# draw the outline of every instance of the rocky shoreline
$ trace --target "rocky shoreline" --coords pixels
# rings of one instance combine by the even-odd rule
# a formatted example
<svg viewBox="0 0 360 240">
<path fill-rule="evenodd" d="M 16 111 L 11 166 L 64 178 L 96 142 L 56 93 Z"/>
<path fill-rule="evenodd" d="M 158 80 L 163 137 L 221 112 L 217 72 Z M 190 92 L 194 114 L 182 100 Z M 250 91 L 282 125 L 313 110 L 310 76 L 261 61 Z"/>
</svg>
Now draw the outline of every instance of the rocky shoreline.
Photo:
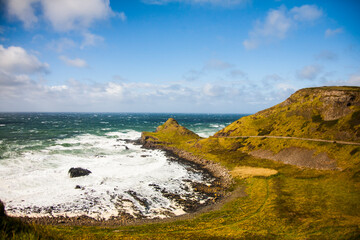
<svg viewBox="0 0 360 240">
<path fill-rule="evenodd" d="M 206 178 L 215 178 L 211 185 L 192 182 L 191 185 L 196 192 L 204 194 L 211 197 L 211 199 L 202 203 L 192 200 L 185 200 L 174 194 L 163 192 L 164 195 L 183 206 L 186 213 L 178 216 L 170 216 L 167 218 L 157 218 L 149 219 L 139 216 L 136 218 L 129 214 L 125 213 L 118 214 L 119 216 L 108 219 L 95 219 L 87 216 L 67 217 L 60 216 L 56 217 L 47 216 L 43 217 L 15 217 L 22 221 L 30 223 L 46 225 L 55 225 L 74 226 L 78 225 L 89 226 L 114 226 L 137 225 L 147 223 L 164 222 L 173 221 L 181 219 L 187 219 L 202 213 L 212 210 L 217 209 L 230 199 L 232 199 L 232 195 L 245 195 L 243 190 L 239 190 L 232 193 L 226 191 L 233 182 L 232 178 L 228 170 L 219 164 L 196 156 L 188 152 L 172 147 L 145 142 L 140 139 L 136 141 L 130 141 L 134 144 L 138 144 L 147 149 L 158 149 L 164 151 L 169 159 L 190 166 L 187 170 L 202 171 Z"/>
<path fill-rule="evenodd" d="M 194 155 L 191 153 L 178 149 L 174 147 L 170 147 L 165 145 L 161 145 L 151 142 L 147 142 L 141 139 L 141 143 L 144 148 L 151 149 L 157 149 L 165 151 L 169 156 L 175 156 L 179 161 L 183 161 L 191 163 L 197 168 L 202 169 L 206 171 L 214 177 L 218 179 L 220 186 L 224 189 L 228 188 L 233 182 L 232 176 L 227 169 L 219 164 Z"/>
</svg>

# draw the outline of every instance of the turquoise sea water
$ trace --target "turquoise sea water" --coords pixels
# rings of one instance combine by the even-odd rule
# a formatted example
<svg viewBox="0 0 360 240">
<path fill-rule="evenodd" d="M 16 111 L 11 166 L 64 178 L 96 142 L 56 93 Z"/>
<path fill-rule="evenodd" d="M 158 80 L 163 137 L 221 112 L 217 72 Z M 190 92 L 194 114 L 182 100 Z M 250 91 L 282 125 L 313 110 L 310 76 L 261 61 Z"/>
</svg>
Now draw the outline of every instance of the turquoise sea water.
<svg viewBox="0 0 360 240">
<path fill-rule="evenodd" d="M 71 216 L 86 215 L 97 218 L 105 218 L 116 217 L 120 212 L 152 218 L 183 214 L 185 209 L 173 201 L 165 197 L 163 193 L 168 192 L 176 194 L 184 198 L 195 198 L 199 201 L 207 201 L 204 196 L 196 195 L 192 190 L 190 182 L 199 182 L 210 184 L 211 179 L 205 177 L 203 173 L 190 168 L 178 162 L 172 160 L 161 151 L 144 149 L 125 140 L 135 140 L 140 137 L 142 131 L 153 131 L 170 117 L 174 118 L 182 125 L 204 137 L 211 135 L 242 116 L 233 114 L 143 114 L 123 113 L 119 114 L 111 113 L 0 113 L 0 190 L 0 199 L 4 201 L 9 214 L 17 216 Z M 67 173 L 70 167 L 81 167 L 89 169 L 93 172 L 88 176 L 77 178 L 69 178 Z M 75 188 L 78 184 L 81 188 Z"/>
</svg>

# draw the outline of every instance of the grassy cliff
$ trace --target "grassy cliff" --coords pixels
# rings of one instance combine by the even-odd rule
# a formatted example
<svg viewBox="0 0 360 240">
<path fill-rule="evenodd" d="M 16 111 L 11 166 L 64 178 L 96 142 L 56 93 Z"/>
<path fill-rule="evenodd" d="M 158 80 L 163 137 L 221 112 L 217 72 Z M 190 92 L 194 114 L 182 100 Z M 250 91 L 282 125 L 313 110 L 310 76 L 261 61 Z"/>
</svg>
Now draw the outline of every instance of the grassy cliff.
<svg viewBox="0 0 360 240">
<path fill-rule="evenodd" d="M 264 135 L 283 136 L 301 137 L 306 138 L 318 138 L 323 139 L 353 141 L 360 142 L 360 87 L 321 87 L 315 88 L 302 89 L 291 95 L 288 99 L 281 103 L 268 109 L 259 112 L 253 115 L 241 118 L 215 134 L 215 136 L 260 136 Z"/>
</svg>

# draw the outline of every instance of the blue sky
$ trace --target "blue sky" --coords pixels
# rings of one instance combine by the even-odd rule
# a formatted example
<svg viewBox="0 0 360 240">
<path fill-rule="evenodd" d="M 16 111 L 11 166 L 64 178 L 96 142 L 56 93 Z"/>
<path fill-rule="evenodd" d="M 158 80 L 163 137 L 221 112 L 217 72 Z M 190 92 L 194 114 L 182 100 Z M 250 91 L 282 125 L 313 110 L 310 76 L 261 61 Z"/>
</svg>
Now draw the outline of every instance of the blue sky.
<svg viewBox="0 0 360 240">
<path fill-rule="evenodd" d="M 334 1 L 268 0 L 141 0 L 137 1 L 79 0 L 2 0 L 1 4 L 0 29 L 0 111 L 93 112 L 183 112 L 206 113 L 253 113 L 281 102 L 297 90 L 306 87 L 337 85 L 360 86 L 360 2 L 355 0 Z"/>
</svg>

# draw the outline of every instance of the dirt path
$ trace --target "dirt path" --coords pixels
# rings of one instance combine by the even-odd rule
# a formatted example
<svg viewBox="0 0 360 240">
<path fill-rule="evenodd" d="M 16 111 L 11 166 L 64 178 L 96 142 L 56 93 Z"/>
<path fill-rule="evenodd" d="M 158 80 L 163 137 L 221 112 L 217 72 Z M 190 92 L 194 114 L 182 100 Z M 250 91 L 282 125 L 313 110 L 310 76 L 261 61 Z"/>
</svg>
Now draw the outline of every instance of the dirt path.
<svg viewBox="0 0 360 240">
<path fill-rule="evenodd" d="M 351 142 L 332 140 L 317 139 L 309 138 L 302 138 L 296 137 L 278 136 L 271 136 L 265 135 L 263 136 L 238 136 L 220 137 L 216 137 L 219 138 L 267 138 L 286 139 L 292 139 L 309 141 L 320 142 L 335 143 L 340 144 L 351 145 L 355 145 L 360 146 L 360 143 L 355 142 Z"/>
</svg>

